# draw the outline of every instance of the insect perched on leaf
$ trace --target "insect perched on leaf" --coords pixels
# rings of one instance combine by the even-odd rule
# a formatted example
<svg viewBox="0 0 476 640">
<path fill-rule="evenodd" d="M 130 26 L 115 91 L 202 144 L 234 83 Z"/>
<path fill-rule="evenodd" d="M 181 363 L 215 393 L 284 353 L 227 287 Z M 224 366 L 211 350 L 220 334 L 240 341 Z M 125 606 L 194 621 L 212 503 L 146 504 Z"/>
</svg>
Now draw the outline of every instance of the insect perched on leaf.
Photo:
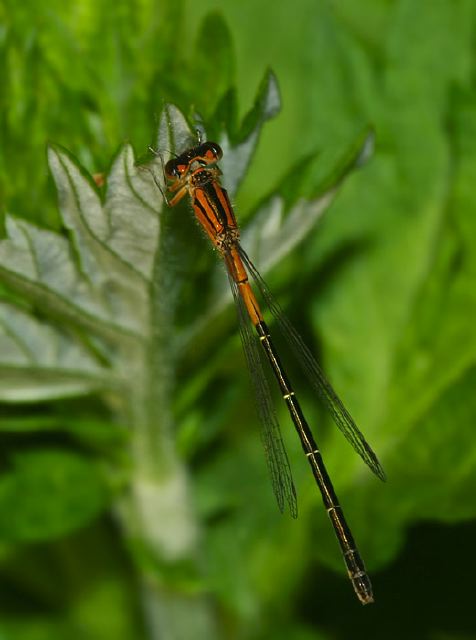
<svg viewBox="0 0 476 640">
<path fill-rule="evenodd" d="M 373 601 L 372 586 L 311 430 L 304 416 L 295 392 L 284 369 L 250 282 L 251 277 L 299 360 L 310 381 L 329 411 L 336 424 L 364 461 L 380 479 L 385 480 L 385 474 L 376 456 L 327 379 L 312 354 L 272 296 L 267 286 L 240 243 L 240 232 L 227 192 L 220 184 L 221 172 L 217 164 L 223 154 L 220 146 L 213 142 L 201 142 L 165 163 L 164 171 L 169 193 L 164 196 L 168 205 L 172 207 L 188 194 L 195 216 L 224 261 L 238 314 L 241 337 L 247 362 L 258 399 L 258 410 L 263 429 L 263 440 L 275 495 L 281 512 L 287 502 L 292 517 L 297 517 L 297 500 L 289 463 L 275 412 L 272 405 L 270 391 L 261 363 L 260 347 L 268 360 L 299 437 L 338 539 L 351 582 L 360 601 L 365 604 Z"/>
</svg>

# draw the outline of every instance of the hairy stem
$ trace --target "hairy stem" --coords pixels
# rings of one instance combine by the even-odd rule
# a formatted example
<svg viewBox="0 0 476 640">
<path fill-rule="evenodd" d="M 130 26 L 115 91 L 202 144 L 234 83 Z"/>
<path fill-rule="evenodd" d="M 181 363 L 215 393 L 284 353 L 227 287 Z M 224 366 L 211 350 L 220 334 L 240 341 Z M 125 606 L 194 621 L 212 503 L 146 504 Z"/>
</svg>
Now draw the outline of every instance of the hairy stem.
<svg viewBox="0 0 476 640">
<path fill-rule="evenodd" d="M 150 640 L 212 640 L 216 637 L 215 616 L 210 600 L 203 593 L 191 592 L 189 585 L 203 582 L 200 575 L 198 540 L 199 524 L 191 499 L 187 469 L 177 453 L 173 436 L 173 419 L 170 404 L 173 390 L 174 368 L 174 355 L 171 348 L 174 327 L 175 290 L 165 256 L 174 248 L 169 238 L 166 245 L 159 243 L 150 294 L 151 303 L 150 316 L 151 333 L 146 344 L 132 351 L 127 358 L 131 393 L 127 403 L 132 435 L 131 453 L 133 469 L 128 497 L 119 512 L 126 535 L 132 546 L 140 575 L 142 602 Z"/>
</svg>

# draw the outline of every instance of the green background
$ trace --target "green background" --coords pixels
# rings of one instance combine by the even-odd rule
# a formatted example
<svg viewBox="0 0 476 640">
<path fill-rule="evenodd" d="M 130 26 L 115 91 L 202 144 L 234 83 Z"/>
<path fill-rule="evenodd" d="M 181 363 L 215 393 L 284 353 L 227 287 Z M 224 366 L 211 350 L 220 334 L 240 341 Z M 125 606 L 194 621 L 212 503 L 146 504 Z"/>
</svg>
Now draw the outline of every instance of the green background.
<svg viewBox="0 0 476 640">
<path fill-rule="evenodd" d="M 176 377 L 175 421 L 179 445 L 196 486 L 198 510 L 208 514 L 203 537 L 205 577 L 225 638 L 399 638 L 444 640 L 476 638 L 473 609 L 476 463 L 476 368 L 476 193 L 476 5 L 469 0 L 394 0 L 262 2 L 121 2 L 36 3 L 31 1 L 0 4 L 0 185 L 3 209 L 56 230 L 60 227 L 53 184 L 46 168 L 45 145 L 49 140 L 64 145 L 92 173 L 106 171 L 120 144 L 130 140 L 139 154 L 155 141 L 158 116 L 165 100 L 175 102 L 187 113 L 197 109 L 213 135 L 215 105 L 232 85 L 236 86 L 240 116 L 248 110 L 267 66 L 275 71 L 282 93 L 283 112 L 264 128 L 259 149 L 235 204 L 244 224 L 266 192 L 281 188 L 280 179 L 298 160 L 319 149 L 319 159 L 296 190 L 307 196 L 366 124 L 376 131 L 376 153 L 366 167 L 351 176 L 313 234 L 265 278 L 302 334 L 320 356 L 326 371 L 381 459 L 389 478 L 385 486 L 373 479 L 316 405 L 296 371 L 291 370 L 311 422 L 324 424 L 319 441 L 373 580 L 377 604 L 364 609 L 355 601 L 317 495 L 281 408 L 280 415 L 299 493 L 301 516 L 296 522 L 278 513 L 269 487 L 232 313 L 182 361 Z M 28 421 L 21 407 L 3 407 L 1 446 L 4 473 L 19 450 L 22 485 L 0 490 L 0 592 L 0 638 L 18 640 L 50 638 L 146 638 L 134 561 L 109 510 L 94 463 L 113 450 L 116 469 L 121 470 L 121 440 L 102 426 L 108 415 L 98 397 L 28 407 Z M 89 504 L 74 495 L 83 510 L 65 535 L 25 532 L 12 537 L 12 520 L 45 474 L 51 487 L 76 475 L 95 500 Z M 183 319 L 200 314 L 200 296 L 183 296 Z M 73 413 L 83 420 L 76 435 L 54 427 Z M 209 265 L 205 243 L 192 249 L 199 271 Z M 165 572 L 164 585 L 181 584 L 179 576 Z M 218 11 L 225 24 L 216 15 L 199 27 L 210 10 Z M 61 503 L 49 520 L 62 519 Z"/>
</svg>

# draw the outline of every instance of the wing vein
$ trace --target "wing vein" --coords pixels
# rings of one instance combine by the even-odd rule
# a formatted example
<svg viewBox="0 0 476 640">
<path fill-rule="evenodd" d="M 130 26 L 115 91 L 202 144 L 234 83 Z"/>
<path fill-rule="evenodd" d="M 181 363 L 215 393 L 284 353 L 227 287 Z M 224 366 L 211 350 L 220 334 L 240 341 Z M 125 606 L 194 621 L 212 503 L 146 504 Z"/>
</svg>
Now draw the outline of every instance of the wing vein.
<svg viewBox="0 0 476 640">
<path fill-rule="evenodd" d="M 276 413 L 273 406 L 269 385 L 264 373 L 257 338 L 253 335 L 249 317 L 236 283 L 230 273 L 228 273 L 231 288 L 236 305 L 241 339 L 250 377 L 255 393 L 257 411 L 261 425 L 261 437 L 265 452 L 273 490 L 277 500 L 280 511 L 283 513 L 286 501 L 293 519 L 297 517 L 297 498 L 289 461 L 286 451 Z"/>
<path fill-rule="evenodd" d="M 385 481 L 386 475 L 376 455 L 357 426 L 330 383 L 313 355 L 284 313 L 278 302 L 273 297 L 267 285 L 241 246 L 239 252 L 241 257 L 258 288 L 270 311 L 276 320 L 283 336 L 287 339 L 311 385 L 315 389 L 337 426 L 351 445 L 377 477 Z"/>
</svg>

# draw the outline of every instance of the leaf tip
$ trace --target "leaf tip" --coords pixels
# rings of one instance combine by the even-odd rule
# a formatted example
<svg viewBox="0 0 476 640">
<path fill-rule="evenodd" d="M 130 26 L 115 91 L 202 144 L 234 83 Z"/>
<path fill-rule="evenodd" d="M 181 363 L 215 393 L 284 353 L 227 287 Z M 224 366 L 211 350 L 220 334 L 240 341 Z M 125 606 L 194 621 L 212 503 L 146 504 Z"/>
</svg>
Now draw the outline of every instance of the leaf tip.
<svg viewBox="0 0 476 640">
<path fill-rule="evenodd" d="M 264 110 L 268 117 L 273 117 L 278 114 L 281 108 L 281 100 L 279 86 L 277 78 L 271 67 L 268 67 L 265 72 L 263 83 L 264 104 L 265 104 Z"/>
<path fill-rule="evenodd" d="M 373 155 L 375 150 L 375 143 L 376 135 L 375 130 L 373 126 L 369 126 L 365 132 L 363 142 L 361 147 L 360 152 L 357 156 L 355 166 L 360 167 L 367 163 Z"/>
<path fill-rule="evenodd" d="M 60 152 L 57 144 L 52 142 L 48 142 L 46 148 L 47 157 L 49 164 L 57 158 Z"/>
</svg>

